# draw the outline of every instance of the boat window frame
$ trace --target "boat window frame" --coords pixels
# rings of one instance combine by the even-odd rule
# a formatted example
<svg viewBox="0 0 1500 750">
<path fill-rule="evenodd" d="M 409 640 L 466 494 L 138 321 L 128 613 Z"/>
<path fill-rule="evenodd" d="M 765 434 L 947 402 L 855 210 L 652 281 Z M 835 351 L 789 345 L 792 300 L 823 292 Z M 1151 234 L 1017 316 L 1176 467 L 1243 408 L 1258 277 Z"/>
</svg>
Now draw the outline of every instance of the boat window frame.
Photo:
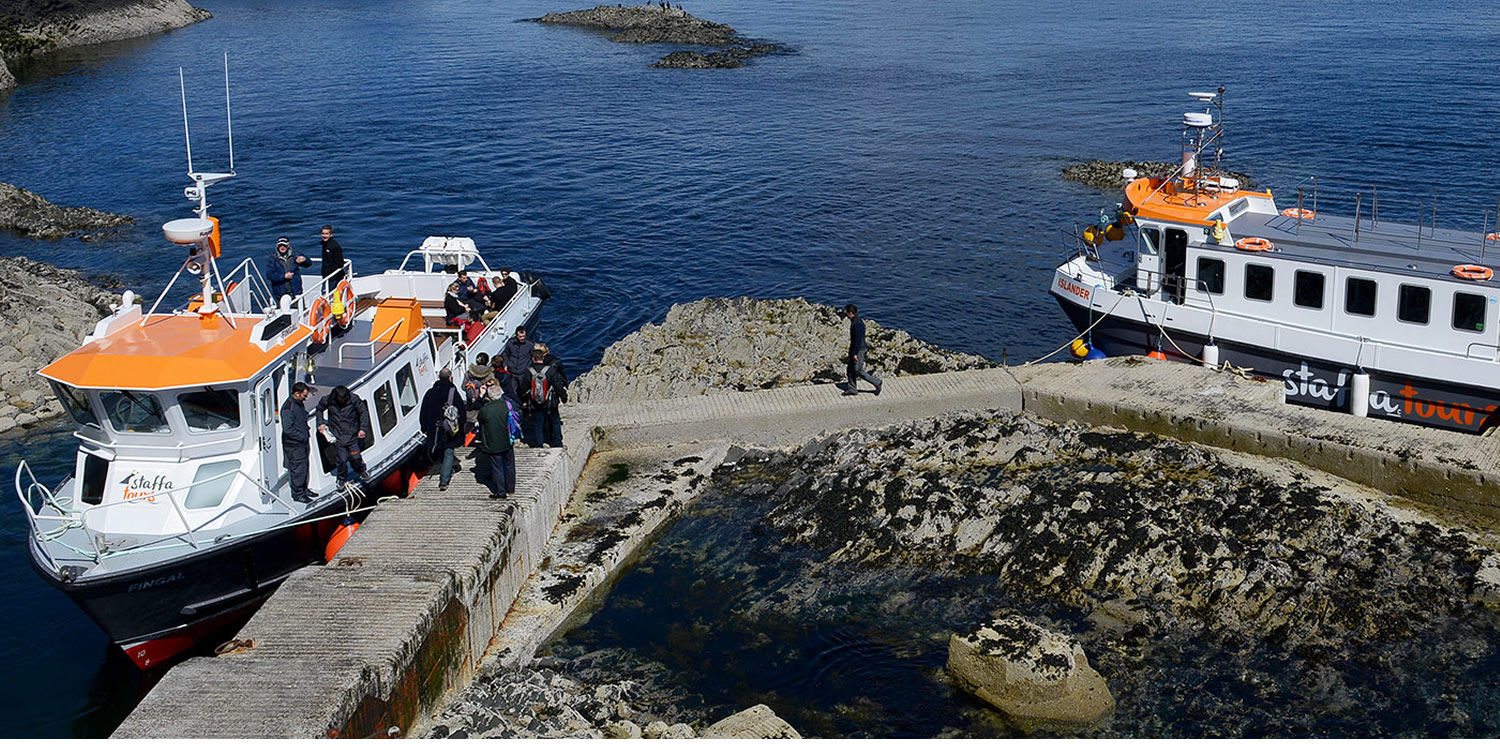
<svg viewBox="0 0 1500 750">
<path fill-rule="evenodd" d="M 64 410 L 74 422 L 80 426 L 91 427 L 102 429 L 102 421 L 89 397 L 87 389 L 77 388 L 67 384 L 56 381 L 50 381 L 55 396 Z M 72 407 L 78 404 L 70 404 L 70 399 L 78 399 L 89 419 L 81 419 L 78 412 Z"/>
<path fill-rule="evenodd" d="M 1453 301 L 1453 311 L 1451 319 L 1451 324 L 1454 330 L 1471 334 L 1481 334 L 1485 332 L 1485 325 L 1487 321 L 1488 307 L 1488 300 L 1486 295 L 1462 291 L 1455 291 Z M 1479 314 L 1476 322 L 1477 327 L 1459 326 L 1459 316 L 1461 309 L 1460 298 L 1469 298 L 1478 300 L 1479 306 Z"/>
<path fill-rule="evenodd" d="M 1234 219 L 1248 211 L 1249 207 L 1249 203 L 1248 198 L 1241 198 L 1232 202 L 1226 206 L 1225 211 L 1229 219 Z"/>
<path fill-rule="evenodd" d="M 1224 259 L 1207 256 L 1199 256 L 1197 265 L 1198 289 L 1206 294 L 1223 295 L 1227 277 L 1226 263 Z M 1210 274 L 1204 266 L 1211 265 L 1217 266 L 1217 276 Z M 1217 288 L 1210 284 L 1211 280 L 1217 280 Z"/>
<path fill-rule="evenodd" d="M 120 434 L 143 435 L 170 435 L 175 431 L 167 416 L 167 410 L 162 405 L 161 401 L 155 393 L 124 390 L 102 390 L 97 393 L 101 409 L 110 425 L 112 431 Z M 117 422 L 111 408 L 105 399 L 118 394 L 124 396 L 139 407 L 148 403 L 155 406 L 155 415 L 159 420 L 160 429 L 143 430 L 130 428 Z"/>
<path fill-rule="evenodd" d="M 1327 279 L 1326 273 L 1304 269 L 1296 269 L 1294 274 L 1293 305 L 1305 309 L 1324 310 L 1326 303 Z M 1302 299 L 1304 287 L 1304 279 L 1317 278 L 1317 304 L 1303 304 Z"/>
<path fill-rule="evenodd" d="M 1397 307 L 1396 319 L 1404 324 L 1426 326 L 1431 322 L 1432 292 L 1431 287 L 1403 283 L 1398 286 Z M 1421 319 L 1417 320 L 1406 317 L 1408 302 L 1408 295 L 1419 292 L 1426 295 L 1421 304 Z"/>
<path fill-rule="evenodd" d="M 1274 301 L 1275 268 L 1269 265 L 1254 263 L 1246 263 L 1244 268 L 1245 272 L 1245 278 L 1243 289 L 1245 299 L 1268 303 Z M 1265 282 L 1265 297 L 1251 295 L 1252 284 L 1255 280 L 1254 277 L 1260 269 L 1269 275 Z"/>
<path fill-rule="evenodd" d="M 405 363 L 397 372 L 394 379 L 396 386 L 397 403 L 403 417 L 407 415 L 419 405 L 420 401 L 411 363 Z M 410 397 L 410 405 L 408 405 L 408 393 Z"/>
<path fill-rule="evenodd" d="M 380 384 L 374 391 L 372 395 L 372 402 L 375 421 L 379 425 L 382 436 L 389 436 L 399 424 L 398 408 L 394 397 L 393 384 L 388 381 Z M 382 399 L 389 412 L 389 424 L 387 423 L 386 412 L 382 410 Z"/>
<path fill-rule="evenodd" d="M 188 432 L 195 434 L 207 434 L 237 430 L 243 427 L 244 421 L 239 389 L 204 387 L 206 388 L 181 392 L 176 396 L 177 406 Z M 207 394 L 228 394 L 234 408 L 233 414 L 234 418 L 233 423 L 216 427 L 195 427 L 193 422 L 192 413 L 183 399 L 194 396 L 201 396 Z M 222 416 L 215 412 L 215 417 Z"/>
<path fill-rule="evenodd" d="M 242 468 L 242 464 L 238 457 L 230 457 L 199 464 L 196 468 L 194 476 L 182 504 L 184 510 L 201 510 L 215 508 L 222 505 Z M 212 503 L 205 500 L 212 499 Z"/>
<path fill-rule="evenodd" d="M 1350 276 L 1345 279 L 1344 312 L 1349 315 L 1371 318 L 1375 317 L 1378 311 L 1378 299 L 1379 285 L 1377 281 L 1371 278 Z M 1350 307 L 1355 297 L 1352 292 L 1356 283 L 1368 284 L 1370 288 L 1369 299 L 1369 312 L 1356 311 Z"/>
<path fill-rule="evenodd" d="M 1150 255 L 1159 255 L 1161 251 L 1161 228 L 1152 226 L 1141 226 L 1138 234 L 1143 240 Z"/>
</svg>

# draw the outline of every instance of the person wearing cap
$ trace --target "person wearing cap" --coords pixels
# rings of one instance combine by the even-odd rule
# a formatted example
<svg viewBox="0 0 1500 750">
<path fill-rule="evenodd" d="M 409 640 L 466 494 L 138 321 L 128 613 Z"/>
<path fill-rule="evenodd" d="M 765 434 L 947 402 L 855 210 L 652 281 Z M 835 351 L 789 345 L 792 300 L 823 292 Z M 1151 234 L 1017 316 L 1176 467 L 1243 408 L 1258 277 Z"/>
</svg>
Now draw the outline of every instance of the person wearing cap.
<svg viewBox="0 0 1500 750">
<path fill-rule="evenodd" d="M 440 462 L 439 491 L 446 491 L 453 473 L 455 462 L 455 449 L 463 445 L 467 431 L 467 413 L 465 400 L 452 381 L 452 370 L 445 366 L 440 370 L 438 379 L 423 397 L 419 414 L 419 424 L 428 441 L 429 458 Z M 457 432 L 450 432 L 441 425 L 444 410 L 449 404 L 456 407 L 459 428 Z"/>
<path fill-rule="evenodd" d="M 307 504 L 313 500 L 308 491 L 310 443 L 310 416 L 304 404 L 313 389 L 303 382 L 295 382 L 291 388 L 291 395 L 280 409 L 281 427 L 281 438 L 284 461 L 288 474 L 292 501 Z"/>
<path fill-rule="evenodd" d="M 301 277 L 297 270 L 298 267 L 306 268 L 312 264 L 306 256 L 293 253 L 289 239 L 284 236 L 277 239 L 276 247 L 267 264 L 266 276 L 271 288 L 273 299 L 278 300 L 284 295 L 299 296 L 303 290 Z"/>
</svg>

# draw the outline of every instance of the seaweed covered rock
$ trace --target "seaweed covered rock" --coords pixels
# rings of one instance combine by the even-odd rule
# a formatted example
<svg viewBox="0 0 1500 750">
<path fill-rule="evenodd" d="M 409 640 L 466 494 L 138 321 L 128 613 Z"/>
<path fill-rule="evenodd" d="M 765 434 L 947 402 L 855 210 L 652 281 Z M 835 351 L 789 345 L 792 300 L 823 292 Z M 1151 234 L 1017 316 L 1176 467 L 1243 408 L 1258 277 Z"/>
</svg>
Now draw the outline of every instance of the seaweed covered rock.
<svg viewBox="0 0 1500 750">
<path fill-rule="evenodd" d="M 845 377 L 843 360 L 848 347 L 848 321 L 838 309 L 801 299 L 765 300 L 745 298 L 711 298 L 673 306 L 661 325 L 649 324 L 607 348 L 599 365 L 577 379 L 570 391 L 582 403 L 634 401 L 701 394 L 714 391 L 762 389 L 795 384 L 841 382 Z M 995 366 L 983 357 L 944 350 L 912 338 L 908 333 L 866 320 L 870 370 L 879 376 L 934 373 Z"/>
<path fill-rule="evenodd" d="M 626 6 L 601 5 L 590 9 L 548 14 L 531 20 L 542 24 L 575 26 L 606 31 L 610 40 L 623 43 L 646 44 L 657 43 L 719 47 L 721 51 L 709 53 L 680 51 L 669 54 L 651 66 L 661 68 L 741 68 L 745 60 L 781 50 L 776 44 L 746 40 L 728 25 L 706 21 L 669 4 L 649 4 Z"/>
<path fill-rule="evenodd" d="M 134 220 L 128 216 L 104 212 L 89 208 L 60 206 L 53 204 L 39 195 L 10 184 L 0 182 L 0 229 L 8 229 L 23 236 L 41 239 L 56 239 L 89 231 L 131 224 Z"/>
<path fill-rule="evenodd" d="M 1139 177 L 1157 177 L 1164 178 L 1174 173 L 1180 165 L 1175 163 L 1146 161 L 1114 161 L 1094 160 L 1085 163 L 1070 165 L 1063 169 L 1062 176 L 1067 180 L 1106 190 L 1121 190 L 1130 182 L 1122 176 L 1125 169 L 1134 169 Z M 1227 170 L 1225 174 L 1240 181 L 1242 187 L 1253 187 L 1255 183 L 1248 175 Z"/>
<path fill-rule="evenodd" d="M 1012 614 L 996 618 L 967 633 L 952 636 L 946 670 L 958 685 L 996 707 L 1008 720 L 1027 733 L 1036 731 L 1069 732 L 1093 728 L 1112 713 L 1116 704 L 1103 677 L 1090 666 L 1081 646 L 1073 639 Z"/>
</svg>

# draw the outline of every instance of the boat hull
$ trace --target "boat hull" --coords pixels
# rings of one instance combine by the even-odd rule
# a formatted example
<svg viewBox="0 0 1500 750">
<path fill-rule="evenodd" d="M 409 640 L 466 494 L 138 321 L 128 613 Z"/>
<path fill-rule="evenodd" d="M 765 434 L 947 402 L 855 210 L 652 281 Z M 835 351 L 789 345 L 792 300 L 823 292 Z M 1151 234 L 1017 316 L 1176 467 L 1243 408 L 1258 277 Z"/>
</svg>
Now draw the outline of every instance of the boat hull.
<svg viewBox="0 0 1500 750">
<path fill-rule="evenodd" d="M 1369 416 L 1479 434 L 1500 422 L 1500 391 L 1462 384 L 1367 368 L 1365 372 L 1370 376 Z M 1350 411 L 1351 381 L 1356 369 L 1346 364 L 1217 339 L 1220 363 L 1247 368 L 1258 375 L 1281 383 L 1287 402 L 1338 411 Z M 1088 308 L 1054 292 L 1054 296 L 1080 334 L 1092 325 L 1088 344 L 1109 356 L 1140 355 L 1159 351 L 1168 358 L 1183 361 L 1201 360 L 1207 336 L 1166 326 L 1165 334 L 1159 328 L 1113 315 L 1101 320 Z"/>
</svg>

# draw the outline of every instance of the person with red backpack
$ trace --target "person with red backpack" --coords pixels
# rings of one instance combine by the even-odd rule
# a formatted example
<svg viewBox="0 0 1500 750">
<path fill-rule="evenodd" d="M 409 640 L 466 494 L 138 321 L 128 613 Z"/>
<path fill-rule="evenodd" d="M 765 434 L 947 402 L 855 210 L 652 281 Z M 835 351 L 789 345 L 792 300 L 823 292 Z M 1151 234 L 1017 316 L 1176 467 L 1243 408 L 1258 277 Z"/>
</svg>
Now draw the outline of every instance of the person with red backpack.
<svg viewBox="0 0 1500 750">
<path fill-rule="evenodd" d="M 521 381 L 521 396 L 532 427 L 532 446 L 563 447 L 559 405 L 567 401 L 566 378 L 560 361 L 552 355 L 545 344 L 537 343 L 532 350 L 532 362 Z"/>
</svg>

